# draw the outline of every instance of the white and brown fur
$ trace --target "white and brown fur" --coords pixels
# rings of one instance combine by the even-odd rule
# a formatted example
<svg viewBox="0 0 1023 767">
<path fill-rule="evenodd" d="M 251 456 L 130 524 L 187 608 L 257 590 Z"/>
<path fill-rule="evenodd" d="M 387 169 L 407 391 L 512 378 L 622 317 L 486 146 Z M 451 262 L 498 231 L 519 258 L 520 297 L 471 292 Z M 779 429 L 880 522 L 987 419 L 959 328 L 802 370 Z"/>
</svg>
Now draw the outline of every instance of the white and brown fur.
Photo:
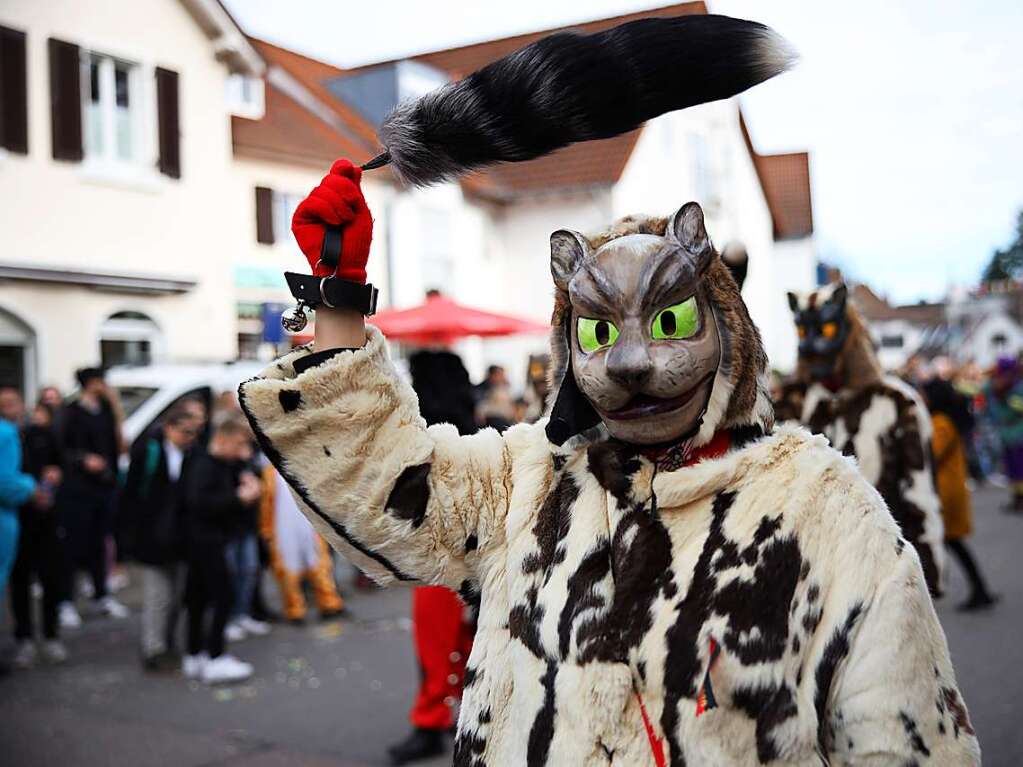
<svg viewBox="0 0 1023 767">
<path fill-rule="evenodd" d="M 977 765 L 979 752 L 915 550 L 905 542 L 881 498 L 850 461 L 796 425 L 772 430 L 762 390 L 764 355 L 728 270 L 716 258 L 707 277 L 718 325 L 729 338 L 713 418 L 719 429 L 735 424 L 733 447 L 722 456 L 673 470 L 660 470 L 634 447 L 595 435 L 556 448 L 547 440 L 543 422 L 461 438 L 450 425 L 425 427 L 415 394 L 390 363 L 382 335 L 370 327 L 366 345 L 297 374 L 293 364 L 310 352 L 299 349 L 240 387 L 241 401 L 266 454 L 288 480 L 304 512 L 327 540 L 377 580 L 441 584 L 481 598 L 479 627 L 466 674 L 454 763 L 470 767 L 517 765 L 653 765 L 658 747 L 669 765 Z M 664 228 L 660 219 L 630 219 L 592 241 L 627 231 Z M 697 698 L 711 688 L 716 704 L 698 714 Z M 555 359 L 566 361 L 555 331 Z M 653 730 L 653 744 L 644 725 L 644 710 Z M 722 650 L 712 663 L 711 643 Z"/>
<path fill-rule="evenodd" d="M 930 418 L 926 407 L 915 390 L 900 379 L 883 373 L 862 317 L 850 300 L 846 305 L 846 317 L 850 330 L 836 363 L 835 377 L 842 385 L 836 392 L 811 380 L 802 362 L 797 367 L 796 381 L 784 388 L 776 409 L 779 420 L 799 421 L 813 433 L 825 435 L 836 450 L 856 459 L 862 473 L 878 490 L 907 539 L 917 549 L 932 593 L 941 593 L 941 575 L 944 567 L 943 526 L 932 470 Z M 797 297 L 799 309 L 823 305 L 841 284 L 833 283 Z"/>
</svg>

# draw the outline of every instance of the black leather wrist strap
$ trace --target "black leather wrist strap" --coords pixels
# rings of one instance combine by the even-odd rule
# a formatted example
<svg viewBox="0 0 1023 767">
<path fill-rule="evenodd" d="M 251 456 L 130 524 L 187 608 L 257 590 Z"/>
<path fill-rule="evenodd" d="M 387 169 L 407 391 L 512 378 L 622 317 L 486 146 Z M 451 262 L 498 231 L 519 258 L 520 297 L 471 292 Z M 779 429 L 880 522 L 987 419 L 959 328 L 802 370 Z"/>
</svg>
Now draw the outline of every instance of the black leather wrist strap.
<svg viewBox="0 0 1023 767">
<path fill-rule="evenodd" d="M 320 259 L 320 263 L 327 267 L 331 271 L 335 271 L 339 265 L 342 243 L 342 228 L 335 226 L 324 226 L 324 238 L 321 245 Z"/>
<path fill-rule="evenodd" d="M 347 308 L 357 310 L 365 316 L 372 316 L 376 312 L 378 289 L 371 284 L 364 284 L 345 280 L 335 277 L 320 278 L 313 275 L 285 272 L 285 276 L 290 292 L 301 304 L 314 309 L 321 305 L 331 308 Z"/>
</svg>

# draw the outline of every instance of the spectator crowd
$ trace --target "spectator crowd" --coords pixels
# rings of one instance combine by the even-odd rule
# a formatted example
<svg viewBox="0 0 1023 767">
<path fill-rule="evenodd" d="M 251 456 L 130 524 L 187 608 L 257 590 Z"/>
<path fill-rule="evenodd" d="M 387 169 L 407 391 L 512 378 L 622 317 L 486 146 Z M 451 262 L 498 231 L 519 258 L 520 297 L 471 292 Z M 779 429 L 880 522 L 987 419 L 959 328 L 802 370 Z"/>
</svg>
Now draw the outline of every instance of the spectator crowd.
<svg viewBox="0 0 1023 767">
<path fill-rule="evenodd" d="M 84 613 L 122 620 L 131 612 L 113 594 L 127 583 L 129 568 L 141 580 L 140 655 L 143 668 L 150 672 L 181 671 L 185 676 L 211 684 L 246 679 L 254 668 L 228 651 L 228 644 L 272 631 L 261 585 L 263 569 L 271 566 L 285 596 L 285 618 L 303 622 L 306 610 L 300 584 L 308 577 L 323 618 L 337 617 L 343 609 L 326 547 L 256 449 L 252 432 L 230 393 L 216 402 L 211 418 L 204 400 L 188 396 L 173 403 L 149 430 L 127 445 L 122 437 L 123 414 L 116 391 L 107 385 L 102 369 L 88 368 L 77 371 L 78 390 L 67 402 L 54 386 L 42 389 L 29 413 L 18 389 L 0 388 L 0 584 L 9 590 L 14 646 L 2 666 L 26 669 L 40 662 L 65 663 L 70 657 L 61 633 L 81 628 Z"/>
</svg>

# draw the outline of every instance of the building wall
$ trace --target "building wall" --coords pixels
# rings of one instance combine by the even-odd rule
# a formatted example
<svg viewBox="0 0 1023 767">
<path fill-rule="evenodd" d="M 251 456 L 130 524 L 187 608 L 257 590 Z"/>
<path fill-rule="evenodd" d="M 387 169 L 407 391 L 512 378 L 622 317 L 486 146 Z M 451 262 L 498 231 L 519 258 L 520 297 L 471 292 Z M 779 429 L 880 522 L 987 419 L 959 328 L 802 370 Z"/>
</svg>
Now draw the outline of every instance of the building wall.
<svg viewBox="0 0 1023 767">
<path fill-rule="evenodd" d="M 36 267 L 68 268 L 193 279 L 199 286 L 184 296 L 154 296 L 96 292 L 80 288 L 6 283 L 0 295 L 0 306 L 33 323 L 39 335 L 39 379 L 68 387 L 72 369 L 98 360 L 97 330 L 110 311 L 133 310 L 150 315 L 162 329 L 168 359 L 228 359 L 236 353 L 231 271 L 241 210 L 232 203 L 230 123 L 224 100 L 226 68 L 215 60 L 213 46 L 179 3 L 166 0 L 109 0 L 101 4 L 56 0 L 8 0 L 0 6 L 0 23 L 27 32 L 29 155 L 5 154 L 0 160 L 0 262 Z M 140 98 L 147 107 L 142 131 L 155 163 L 155 66 L 166 67 L 179 73 L 182 179 L 173 180 L 148 167 L 128 178 L 116 178 L 82 164 L 52 160 L 47 40 L 50 36 L 142 65 Z"/>
<path fill-rule="evenodd" d="M 880 321 L 873 321 L 869 323 L 869 331 L 874 342 L 879 362 L 883 370 L 890 371 L 902 367 L 920 348 L 923 337 L 923 330 L 919 327 L 901 319 Z"/>
<path fill-rule="evenodd" d="M 588 233 L 604 229 L 611 219 L 611 197 L 608 190 L 582 190 L 575 193 L 554 193 L 534 197 L 494 210 L 492 234 L 494 254 L 480 284 L 488 290 L 487 303 L 477 299 L 476 304 L 548 324 L 552 313 L 554 291 L 550 269 L 550 234 L 562 228 Z M 524 388 L 529 354 L 545 354 L 550 346 L 546 335 L 526 335 L 506 339 L 475 342 L 480 349 L 470 359 L 476 361 L 481 375 L 487 364 L 502 364 L 506 369 L 516 392 Z"/>
<path fill-rule="evenodd" d="M 986 316 L 957 349 L 956 357 L 959 362 L 974 362 L 983 368 L 993 366 L 1000 357 L 1017 357 L 1023 350 L 1023 328 L 1007 314 L 999 313 Z"/>
<path fill-rule="evenodd" d="M 734 102 L 726 100 L 663 116 L 648 123 L 618 185 L 613 190 L 613 212 L 615 217 L 631 213 L 670 214 L 692 199 L 704 207 L 708 232 L 719 250 L 733 240 L 745 244 L 750 258 L 748 275 L 742 294 L 762 335 L 772 367 L 786 372 L 794 368 L 796 353 L 796 336 L 785 293 L 795 285 L 813 286 L 812 246 L 800 248 L 783 245 L 780 252 L 773 238 L 773 223 L 758 177 L 740 129 L 738 112 Z"/>
</svg>

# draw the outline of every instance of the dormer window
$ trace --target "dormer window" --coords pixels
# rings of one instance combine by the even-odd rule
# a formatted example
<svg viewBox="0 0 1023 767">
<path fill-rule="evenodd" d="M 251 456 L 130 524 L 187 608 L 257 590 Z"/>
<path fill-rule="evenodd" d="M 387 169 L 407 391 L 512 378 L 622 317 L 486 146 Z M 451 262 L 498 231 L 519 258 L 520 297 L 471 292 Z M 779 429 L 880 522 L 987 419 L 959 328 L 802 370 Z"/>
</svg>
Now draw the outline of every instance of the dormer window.
<svg viewBox="0 0 1023 767">
<path fill-rule="evenodd" d="M 233 73 L 227 77 L 225 88 L 225 95 L 228 108 L 234 115 L 250 119 L 262 119 L 265 112 L 265 81 L 260 77 L 236 73 Z"/>
</svg>

